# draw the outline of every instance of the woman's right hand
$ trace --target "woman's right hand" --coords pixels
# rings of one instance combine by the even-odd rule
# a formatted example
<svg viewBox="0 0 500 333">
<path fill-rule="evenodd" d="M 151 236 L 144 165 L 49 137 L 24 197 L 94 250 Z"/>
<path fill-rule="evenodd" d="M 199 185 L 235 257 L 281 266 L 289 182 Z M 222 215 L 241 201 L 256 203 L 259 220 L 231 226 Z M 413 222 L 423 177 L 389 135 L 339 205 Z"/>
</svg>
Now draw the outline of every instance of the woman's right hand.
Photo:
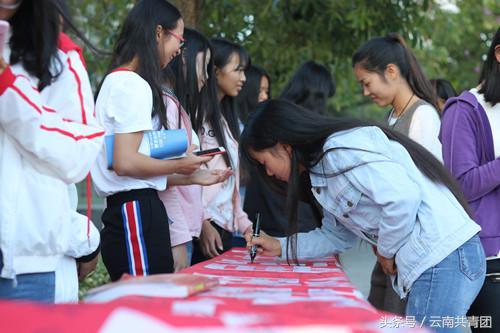
<svg viewBox="0 0 500 333">
<path fill-rule="evenodd" d="M 376 253 L 377 259 L 383 270 L 386 275 L 396 275 L 397 273 L 397 268 L 395 262 L 395 258 L 388 258 L 381 256 L 378 252 Z"/>
<path fill-rule="evenodd" d="M 192 153 L 198 147 L 195 145 L 191 145 L 188 149 L 186 153 L 186 157 L 181 159 L 182 165 L 177 171 L 177 173 L 185 175 L 190 175 L 194 172 L 199 169 L 202 164 L 206 163 L 211 160 L 214 156 L 197 156 Z"/>
<path fill-rule="evenodd" d="M 172 247 L 172 254 L 174 261 L 174 273 L 176 273 L 180 271 L 185 268 L 189 267 L 189 261 L 187 253 L 187 247 L 186 243 L 184 243 Z"/>
<path fill-rule="evenodd" d="M 280 241 L 262 232 L 261 232 L 259 237 L 254 237 L 249 233 L 245 234 L 245 239 L 247 242 L 247 250 L 251 250 L 252 245 L 257 245 L 257 254 L 265 256 L 274 256 L 281 257 L 282 252 L 281 249 L 281 245 Z"/>
</svg>

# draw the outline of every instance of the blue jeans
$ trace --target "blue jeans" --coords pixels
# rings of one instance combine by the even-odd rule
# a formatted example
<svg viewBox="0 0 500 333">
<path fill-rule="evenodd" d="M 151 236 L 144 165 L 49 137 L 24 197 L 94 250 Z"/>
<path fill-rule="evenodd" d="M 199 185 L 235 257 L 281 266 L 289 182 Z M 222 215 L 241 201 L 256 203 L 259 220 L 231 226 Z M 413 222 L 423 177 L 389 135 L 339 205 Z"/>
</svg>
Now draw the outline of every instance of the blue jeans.
<svg viewBox="0 0 500 333">
<path fill-rule="evenodd" d="M 50 303 L 55 303 L 55 272 L 48 272 L 46 273 L 42 273 L 22 274 L 16 276 L 17 286 L 15 285 L 14 280 L 10 279 L 0 278 L 0 299 L 21 300 L 27 300 Z"/>
<path fill-rule="evenodd" d="M 0 278 L 0 299 L 20 300 L 39 301 L 37 302 L 54 303 L 55 301 L 55 272 L 47 272 L 43 273 L 20 274 L 16 276 L 16 281 L 12 279 Z M 3 258 L 0 250 L 0 271 L 3 267 Z"/>
<path fill-rule="evenodd" d="M 193 253 L 193 243 L 192 241 L 188 241 L 186 244 L 186 248 L 187 254 L 188 262 L 191 266 L 191 261 Z"/>
<path fill-rule="evenodd" d="M 466 324 L 463 321 L 470 306 L 478 294 L 483 284 L 485 278 L 486 264 L 484 252 L 478 236 L 476 235 L 470 239 L 438 264 L 428 269 L 414 282 L 409 293 L 406 311 L 406 317 L 411 317 L 438 332 L 460 332 Z"/>
</svg>

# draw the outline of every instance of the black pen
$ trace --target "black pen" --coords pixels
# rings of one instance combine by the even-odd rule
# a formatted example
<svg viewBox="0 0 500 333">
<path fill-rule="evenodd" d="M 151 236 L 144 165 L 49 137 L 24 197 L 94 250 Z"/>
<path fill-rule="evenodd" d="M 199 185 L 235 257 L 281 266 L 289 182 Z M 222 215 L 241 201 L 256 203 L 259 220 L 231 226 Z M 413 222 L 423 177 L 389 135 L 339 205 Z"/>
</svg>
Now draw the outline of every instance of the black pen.
<svg viewBox="0 0 500 333">
<path fill-rule="evenodd" d="M 255 228 L 252 237 L 259 237 L 260 235 L 260 213 L 257 213 L 256 215 L 256 219 Z M 257 245 L 252 245 L 250 252 L 251 263 L 253 263 L 257 253 Z"/>
</svg>

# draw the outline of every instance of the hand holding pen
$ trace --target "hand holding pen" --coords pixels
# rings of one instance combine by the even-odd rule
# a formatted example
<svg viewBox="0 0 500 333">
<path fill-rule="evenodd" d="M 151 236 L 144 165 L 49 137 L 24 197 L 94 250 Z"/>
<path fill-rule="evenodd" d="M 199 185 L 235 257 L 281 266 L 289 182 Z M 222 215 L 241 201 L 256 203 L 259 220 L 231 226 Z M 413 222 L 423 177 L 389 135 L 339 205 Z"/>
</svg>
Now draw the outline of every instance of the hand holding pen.
<svg viewBox="0 0 500 333">
<path fill-rule="evenodd" d="M 260 235 L 260 213 L 257 213 L 256 216 L 256 221 L 254 231 L 252 235 L 252 241 L 254 238 L 258 238 Z M 257 254 L 257 245 L 253 244 L 250 249 L 250 253 L 251 263 L 253 263 L 255 258 Z"/>
<path fill-rule="evenodd" d="M 281 245 L 280 241 L 274 238 L 269 236 L 264 232 L 260 230 L 260 219 L 256 218 L 259 223 L 257 232 L 257 225 L 253 234 L 249 233 L 245 235 L 245 239 L 247 242 L 247 248 L 250 253 L 252 264 L 256 255 L 271 256 L 281 256 Z M 251 256 L 253 251 L 255 251 L 255 255 Z M 256 233 L 259 236 L 255 236 Z"/>
</svg>

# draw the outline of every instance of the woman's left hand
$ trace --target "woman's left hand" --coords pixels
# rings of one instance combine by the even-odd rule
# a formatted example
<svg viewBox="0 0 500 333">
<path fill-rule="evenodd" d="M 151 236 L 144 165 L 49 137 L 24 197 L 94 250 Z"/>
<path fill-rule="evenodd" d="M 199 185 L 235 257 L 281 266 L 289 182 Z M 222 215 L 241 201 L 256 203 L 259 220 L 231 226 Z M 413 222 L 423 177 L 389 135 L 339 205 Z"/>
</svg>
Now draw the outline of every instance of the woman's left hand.
<svg viewBox="0 0 500 333">
<path fill-rule="evenodd" d="M 77 267 L 78 279 L 81 281 L 86 278 L 88 274 L 95 270 L 95 269 L 97 265 L 99 256 L 94 257 L 91 261 L 83 263 L 77 263 Z"/>
<path fill-rule="evenodd" d="M 247 234 L 251 237 L 253 234 L 253 228 L 251 224 L 243 233 L 243 238 L 247 239 Z"/>
<path fill-rule="evenodd" d="M 397 268 L 396 266 L 394 257 L 392 258 L 388 258 L 384 257 L 377 253 L 377 259 L 380 264 L 381 265 L 383 270 L 386 275 L 393 275 L 397 274 Z"/>
<path fill-rule="evenodd" d="M 4 61 L 2 56 L 0 54 L 0 74 L 1 76 L 7 67 L 7 65 L 5 61 Z"/>
</svg>

